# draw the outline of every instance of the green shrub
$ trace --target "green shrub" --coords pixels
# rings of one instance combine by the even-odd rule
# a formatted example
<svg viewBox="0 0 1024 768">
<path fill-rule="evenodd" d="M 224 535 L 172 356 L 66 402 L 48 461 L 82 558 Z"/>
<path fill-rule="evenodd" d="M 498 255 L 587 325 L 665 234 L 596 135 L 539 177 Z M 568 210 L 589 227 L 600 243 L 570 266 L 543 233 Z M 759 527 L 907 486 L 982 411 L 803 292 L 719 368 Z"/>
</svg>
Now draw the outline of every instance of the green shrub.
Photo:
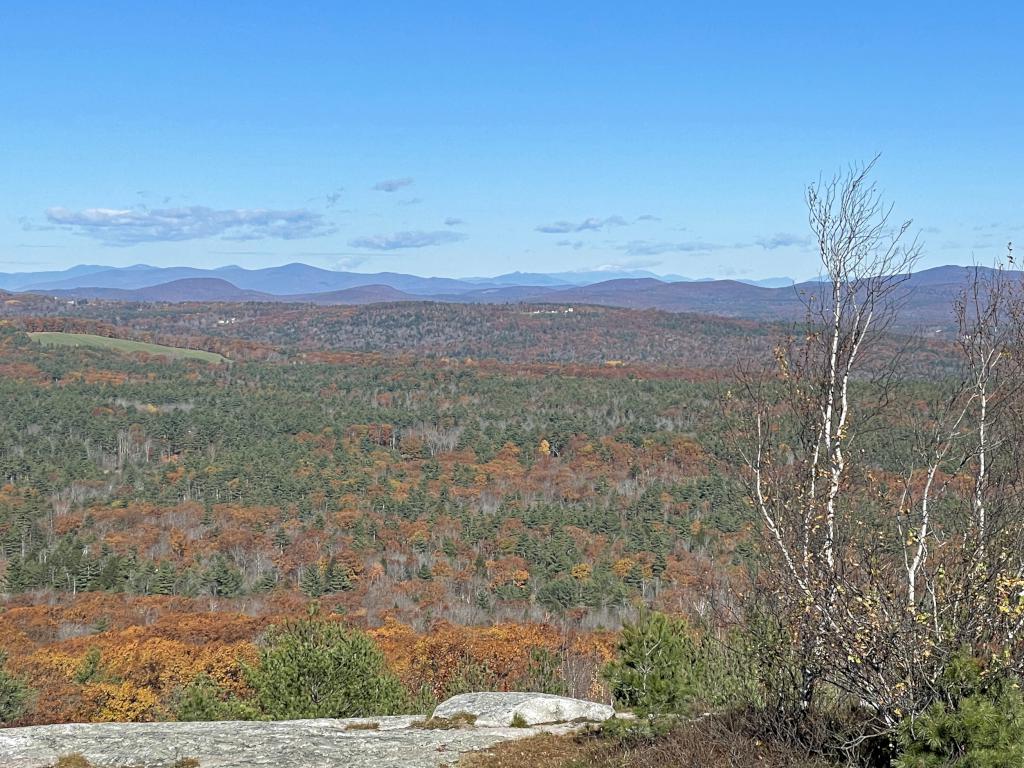
<svg viewBox="0 0 1024 768">
<path fill-rule="evenodd" d="M 205 674 L 200 674 L 185 687 L 177 691 L 172 702 L 172 710 L 176 720 L 188 722 L 194 721 L 249 720 L 258 718 L 259 714 L 253 707 L 222 690 L 212 678 Z"/>
<path fill-rule="evenodd" d="M 609 743 L 614 743 L 626 749 L 635 749 L 641 745 L 650 744 L 665 736 L 678 726 L 682 719 L 675 716 L 646 716 L 633 719 L 614 717 L 595 726 L 593 733 Z"/>
<path fill-rule="evenodd" d="M 615 701 L 618 705 L 643 712 L 669 713 L 684 711 L 694 694 L 684 667 L 691 656 L 691 641 L 687 636 L 688 628 L 684 622 L 656 612 L 644 612 L 636 623 L 625 625 L 618 646 L 618 658 L 609 664 L 605 671 Z"/>
<path fill-rule="evenodd" d="M 959 658 L 953 662 L 944 679 L 943 700 L 937 701 L 916 717 L 907 719 L 900 728 L 899 739 L 901 754 L 893 763 L 897 768 L 1018 768 L 1024 764 L 1024 698 L 1017 680 L 997 673 L 985 675 L 981 665 L 976 660 Z"/>
<path fill-rule="evenodd" d="M 0 652 L 0 723 L 9 723 L 18 719 L 26 712 L 31 695 L 31 689 L 20 679 L 9 672 L 5 669 L 6 657 L 5 652 Z"/>
<path fill-rule="evenodd" d="M 222 705 L 218 688 L 213 680 L 206 675 L 200 675 L 175 694 L 172 708 L 176 720 L 185 722 L 202 721 L 214 721 L 222 719 Z"/>
<path fill-rule="evenodd" d="M 660 714 L 689 713 L 698 707 L 717 708 L 742 701 L 751 696 L 756 683 L 751 677 L 740 638 L 727 638 L 730 642 L 720 642 L 706 633 L 695 632 L 686 621 L 655 612 L 644 611 L 636 623 L 625 625 L 618 646 L 618 658 L 605 667 L 604 674 L 610 684 L 616 704 L 639 712 Z"/>
<path fill-rule="evenodd" d="M 74 674 L 75 683 L 84 684 L 94 680 L 99 676 L 101 669 L 101 651 L 94 647 L 89 649 L 85 656 L 80 663 Z"/>
<path fill-rule="evenodd" d="M 332 622 L 312 617 L 270 629 L 262 648 L 258 665 L 247 670 L 248 681 L 255 694 L 255 703 L 262 714 L 272 719 L 293 719 L 327 717 L 359 717 L 395 714 L 407 708 L 407 698 L 401 684 L 387 668 L 383 655 L 366 633 Z"/>
</svg>

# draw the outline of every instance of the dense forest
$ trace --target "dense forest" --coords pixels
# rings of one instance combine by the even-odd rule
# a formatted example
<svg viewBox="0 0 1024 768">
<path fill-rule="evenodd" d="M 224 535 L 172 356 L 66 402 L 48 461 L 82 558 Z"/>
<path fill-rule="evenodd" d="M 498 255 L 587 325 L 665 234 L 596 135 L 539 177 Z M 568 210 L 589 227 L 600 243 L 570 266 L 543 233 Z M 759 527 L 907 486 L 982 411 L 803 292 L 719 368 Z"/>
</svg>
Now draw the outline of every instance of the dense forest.
<svg viewBox="0 0 1024 768">
<path fill-rule="evenodd" d="M 707 376 L 708 371 L 734 371 L 737 361 L 770 359 L 773 343 L 793 330 L 794 324 L 762 322 L 686 313 L 561 304 L 466 305 L 419 302 L 327 307 L 265 303 L 216 303 L 158 304 L 68 300 L 25 294 L 0 302 L 0 318 L 9 318 L 24 330 L 81 332 L 185 346 L 220 353 L 236 361 L 295 359 L 331 360 L 331 353 L 356 352 L 454 359 L 470 363 L 494 362 L 536 365 L 604 366 L 625 377 L 638 367 L 643 375 L 680 376 L 691 380 Z M 919 376 L 949 371 L 950 342 L 947 336 L 923 339 L 894 334 L 888 342 L 889 349 L 904 348 L 911 337 L 914 345 L 904 356 L 904 366 Z"/>
<path fill-rule="evenodd" d="M 607 649 L 606 637 L 644 605 L 691 614 L 723 602 L 750 577 L 753 511 L 726 453 L 727 427 L 720 406 L 727 350 L 749 330 L 730 321 L 684 318 L 618 310 L 563 311 L 495 307 L 395 306 L 302 315 L 316 326 L 290 325 L 291 313 L 258 321 L 257 355 L 244 339 L 146 334 L 147 323 L 174 329 L 245 307 L 92 306 L 93 317 L 30 314 L 17 304 L 3 327 L 0 390 L 8 406 L 0 425 L 0 560 L 7 597 L 0 643 L 36 678 L 54 673 L 41 659 L 82 658 L 93 647 L 124 644 L 119 631 L 191 645 L 203 638 L 249 644 L 275 617 L 298 614 L 310 600 L 360 626 L 414 635 L 447 626 L 465 642 L 503 625 L 538 634 L 537 648 L 558 648 L 569 642 Z M 39 329 L 79 330 L 218 350 L 244 358 L 220 364 L 98 349 L 40 346 L 26 334 Z M 311 351 L 330 327 L 366 328 L 364 351 Z M 707 356 L 659 345 L 667 326 L 714 351 Z M 463 353 L 486 334 L 494 334 L 488 360 L 442 356 L 452 345 Z M 36 720 L 67 718 L 67 708 L 37 709 Z M 77 717 L 98 717 L 108 706 L 78 704 Z M 427 319 L 437 313 L 467 312 L 463 323 Z M 594 656 L 582 691 L 596 684 Z M 193 633 L 160 633 L 184 621 Z M 411 682 L 438 687 L 431 675 Z M 555 365 L 549 352 L 573 362 Z"/>
<path fill-rule="evenodd" d="M 546 639 L 537 646 L 554 647 L 581 633 L 594 642 L 646 603 L 682 610 L 723 597 L 729 582 L 742 579 L 749 550 L 750 507 L 719 459 L 718 386 L 711 372 L 689 379 L 610 366 L 475 364 L 429 356 L 347 353 L 295 356 L 286 349 L 261 361 L 213 364 L 97 349 L 40 346 L 24 332 L 53 324 L 45 318 L 19 318 L 3 326 L 0 389 L 7 408 L 0 424 L 0 564 L 7 596 L 0 641 L 15 668 L 113 643 L 114 630 L 150 633 L 167 626 L 161 616 L 187 614 L 211 625 L 190 635 L 189 644 L 226 632 L 230 642 L 252 641 L 274 616 L 295 614 L 310 600 L 361 625 L 414 633 L 445 626 L 531 625 Z M 66 718 L 69 711 L 51 706 L 36 711 L 37 720 Z M 252 616 L 238 629 L 223 614 Z M 77 714 L 96 718 L 105 708 L 98 704 Z"/>
<path fill-rule="evenodd" d="M 604 625 L 633 594 L 671 599 L 672 585 L 721 558 L 730 563 L 747 513 L 740 491 L 715 466 L 712 388 L 679 380 L 612 379 L 481 371 L 441 363 L 355 359 L 348 364 L 184 364 L 72 349 L 42 349 L 9 332 L 3 394 L 10 406 L 3 423 L 4 528 L 2 541 L 8 590 L 121 590 L 141 594 L 237 596 L 291 588 L 378 612 L 384 606 L 420 616 L 431 612 L 465 621 L 493 615 L 541 618 L 546 613 L 583 608 Z"/>
<path fill-rule="evenodd" d="M 297 663 L 321 670 L 344 647 L 380 682 L 352 712 L 428 711 L 432 702 L 470 689 L 537 690 L 608 700 L 643 712 L 692 713 L 695 707 L 757 707 L 757 725 L 730 730 L 759 745 L 773 724 L 805 721 L 800 679 L 824 675 L 799 657 L 825 658 L 821 624 L 808 623 L 817 595 L 857 594 L 847 653 L 853 681 L 872 642 L 898 644 L 870 597 L 877 567 L 916 538 L 877 548 L 872 539 L 904 524 L 905 505 L 940 477 L 933 526 L 955 530 L 970 454 L 957 467 L 944 447 L 924 477 L 913 464 L 943 415 L 968 389 L 947 392 L 963 365 L 964 344 L 878 333 L 862 355 L 857 342 L 837 346 L 853 365 L 840 384 L 813 360 L 824 336 L 812 322 L 802 328 L 668 313 L 587 307 L 408 304 L 321 308 L 272 305 L 70 303 L 37 296 L 4 301 L 0 323 L 0 396 L 7 405 L 0 423 L 0 688 L 7 722 L 302 717 L 348 713 L 344 695 L 334 710 L 302 697 L 283 703 L 275 691 Z M 802 530 L 805 549 L 824 529 L 821 517 L 770 526 L 801 509 L 800 472 L 807 470 L 811 499 L 833 492 L 845 507 L 828 525 L 853 524 L 841 542 L 854 571 L 785 585 L 791 535 Z M 821 466 L 806 447 L 824 439 L 855 442 L 859 468 L 829 487 L 838 459 Z M 855 426 L 815 426 L 830 410 L 815 404 L 828 393 L 872 406 Z M 835 739 L 793 733 L 778 743 L 812 752 Z M 1020 611 L 1004 603 L 1010 585 L 992 582 L 1008 618 Z M 878 709 L 898 725 L 901 708 L 885 702 Z M 783 556 L 765 546 L 765 520 Z M 846 716 L 839 735 L 867 721 Z"/>
</svg>

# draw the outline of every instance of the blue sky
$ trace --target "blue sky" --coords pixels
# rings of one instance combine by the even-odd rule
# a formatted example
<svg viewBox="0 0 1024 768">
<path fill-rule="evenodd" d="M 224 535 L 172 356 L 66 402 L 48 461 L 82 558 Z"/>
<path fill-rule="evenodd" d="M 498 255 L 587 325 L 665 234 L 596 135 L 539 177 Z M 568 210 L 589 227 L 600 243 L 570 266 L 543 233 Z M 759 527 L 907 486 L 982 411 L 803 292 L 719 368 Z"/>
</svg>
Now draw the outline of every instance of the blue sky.
<svg viewBox="0 0 1024 768">
<path fill-rule="evenodd" d="M 295 260 L 332 268 L 461 276 L 619 266 L 699 277 L 811 276 L 816 270 L 802 199 L 807 182 L 882 152 L 876 178 L 902 217 L 912 218 L 926 246 L 925 265 L 993 260 L 1011 239 L 1024 240 L 1024 11 L 1020 4 L 828 3 L 389 2 L 357 3 L 51 3 L 6 4 L 0 34 L 0 271 L 61 268 L 80 263 L 266 267 Z"/>
</svg>

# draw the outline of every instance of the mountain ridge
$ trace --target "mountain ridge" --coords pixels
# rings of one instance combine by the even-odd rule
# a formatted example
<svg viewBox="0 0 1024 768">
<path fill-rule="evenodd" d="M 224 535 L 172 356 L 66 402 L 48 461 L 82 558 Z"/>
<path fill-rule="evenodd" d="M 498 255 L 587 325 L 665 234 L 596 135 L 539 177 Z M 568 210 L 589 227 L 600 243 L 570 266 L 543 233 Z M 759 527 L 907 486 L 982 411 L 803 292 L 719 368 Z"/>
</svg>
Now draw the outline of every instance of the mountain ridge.
<svg viewBox="0 0 1024 768">
<path fill-rule="evenodd" d="M 649 309 L 768 321 L 801 319 L 806 313 L 808 299 L 820 294 L 825 284 L 819 281 L 809 281 L 786 287 L 762 287 L 734 280 L 689 281 L 666 282 L 652 277 L 616 278 L 593 284 L 571 286 L 471 285 L 469 289 L 451 291 L 449 278 L 419 278 L 418 289 L 434 286 L 441 292 L 421 293 L 403 290 L 387 282 L 366 282 L 340 289 L 281 293 L 243 288 L 222 277 L 189 277 L 135 289 L 89 286 L 38 291 L 19 291 L 75 299 L 129 302 L 226 302 L 309 303 L 327 306 L 426 301 L 446 303 L 595 305 L 643 310 Z M 949 325 L 951 304 L 966 287 L 976 268 L 947 265 L 908 275 L 900 289 L 904 320 L 927 325 Z M 1023 272 L 1006 272 L 1008 279 L 1021 279 Z M 372 277 L 387 277 L 397 273 L 381 273 Z M 990 268 L 977 268 L 989 273 Z"/>
<path fill-rule="evenodd" d="M 416 295 L 428 295 L 469 293 L 487 287 L 575 287 L 603 282 L 613 279 L 652 278 L 665 282 L 707 282 L 706 278 L 693 279 L 675 275 L 659 275 L 645 270 L 615 269 L 549 273 L 513 272 L 491 277 L 454 278 L 430 276 L 426 277 L 394 272 L 365 273 L 324 269 L 297 261 L 267 268 L 249 269 L 234 265 L 211 268 L 184 266 L 160 267 L 142 264 L 119 267 L 96 265 L 79 265 L 65 270 L 16 273 L 0 273 L 0 288 L 17 291 L 47 291 L 88 288 L 113 288 L 129 290 L 150 287 L 181 279 L 196 278 L 222 278 L 240 289 L 260 291 L 277 295 L 317 293 L 373 285 L 387 285 L 398 290 Z M 754 284 L 789 285 L 795 282 L 790 278 L 768 278 L 764 280 L 740 281 Z"/>
</svg>

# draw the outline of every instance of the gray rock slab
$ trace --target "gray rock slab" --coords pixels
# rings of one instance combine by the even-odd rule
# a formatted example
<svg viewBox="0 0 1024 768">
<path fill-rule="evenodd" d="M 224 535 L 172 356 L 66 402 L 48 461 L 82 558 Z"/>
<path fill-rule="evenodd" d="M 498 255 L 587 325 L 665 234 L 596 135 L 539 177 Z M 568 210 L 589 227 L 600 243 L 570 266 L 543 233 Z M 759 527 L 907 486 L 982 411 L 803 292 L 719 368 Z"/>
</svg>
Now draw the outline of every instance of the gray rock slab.
<svg viewBox="0 0 1024 768">
<path fill-rule="evenodd" d="M 458 695 L 438 705 L 433 714 L 435 718 L 453 718 L 460 714 L 475 716 L 477 726 L 492 727 L 510 727 L 518 714 L 521 722 L 531 726 L 570 722 L 602 722 L 614 716 L 614 710 L 611 706 L 594 702 L 548 694 L 509 692 L 481 692 Z"/>
<path fill-rule="evenodd" d="M 455 763 L 461 753 L 488 748 L 498 743 L 543 732 L 567 732 L 570 728 L 524 728 L 474 727 L 462 729 L 436 730 L 412 727 L 413 722 L 423 717 L 385 717 L 368 719 L 261 722 L 239 722 L 104 724 L 72 724 L 0 729 L 0 768 L 48 768 L 61 756 L 78 753 L 100 768 L 139 766 L 169 768 L 179 758 L 195 758 L 203 768 L 434 768 Z M 378 723 L 378 729 L 365 729 L 366 723 Z"/>
</svg>

